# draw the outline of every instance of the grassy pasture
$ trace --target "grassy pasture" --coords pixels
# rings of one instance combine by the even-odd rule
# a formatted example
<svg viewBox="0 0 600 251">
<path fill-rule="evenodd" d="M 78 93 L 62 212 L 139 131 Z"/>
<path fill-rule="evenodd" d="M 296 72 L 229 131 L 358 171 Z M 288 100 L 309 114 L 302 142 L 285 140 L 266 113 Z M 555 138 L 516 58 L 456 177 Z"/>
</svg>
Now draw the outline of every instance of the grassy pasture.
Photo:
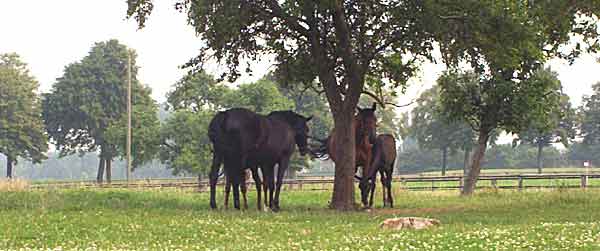
<svg viewBox="0 0 600 251">
<path fill-rule="evenodd" d="M 282 193 L 282 213 L 259 212 L 255 210 L 254 192 L 250 193 L 250 209 L 244 211 L 228 210 L 209 211 L 207 194 L 166 189 L 160 190 L 77 189 L 73 190 L 52 190 L 0 192 L 0 249 L 54 249 L 73 250 L 77 249 L 100 250 L 123 249 L 179 250 L 600 250 L 600 190 L 574 190 L 508 191 L 482 190 L 471 198 L 459 197 L 456 191 L 418 192 L 395 191 L 396 209 L 377 208 L 371 211 L 341 213 L 325 209 L 330 195 L 329 191 L 286 191 Z M 421 216 L 441 219 L 443 226 L 432 230 L 418 231 L 389 231 L 379 229 L 381 220 L 394 216 Z M 381 207 L 381 195 L 377 194 L 376 206 Z"/>
</svg>

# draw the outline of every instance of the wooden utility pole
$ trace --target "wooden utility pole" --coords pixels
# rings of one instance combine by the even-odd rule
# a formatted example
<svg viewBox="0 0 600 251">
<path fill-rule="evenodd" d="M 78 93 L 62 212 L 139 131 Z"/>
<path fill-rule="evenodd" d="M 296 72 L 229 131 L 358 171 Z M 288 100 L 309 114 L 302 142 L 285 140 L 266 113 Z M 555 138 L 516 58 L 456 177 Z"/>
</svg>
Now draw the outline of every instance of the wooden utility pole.
<svg viewBox="0 0 600 251">
<path fill-rule="evenodd" d="M 126 175 L 127 183 L 131 182 L 130 181 L 131 167 L 131 142 L 132 136 L 131 123 L 132 113 L 131 94 L 131 90 L 132 86 L 131 81 L 131 52 L 132 51 L 128 50 L 128 60 L 127 73 L 128 75 L 127 80 L 128 84 L 127 93 L 127 130 L 126 153 Z"/>
</svg>

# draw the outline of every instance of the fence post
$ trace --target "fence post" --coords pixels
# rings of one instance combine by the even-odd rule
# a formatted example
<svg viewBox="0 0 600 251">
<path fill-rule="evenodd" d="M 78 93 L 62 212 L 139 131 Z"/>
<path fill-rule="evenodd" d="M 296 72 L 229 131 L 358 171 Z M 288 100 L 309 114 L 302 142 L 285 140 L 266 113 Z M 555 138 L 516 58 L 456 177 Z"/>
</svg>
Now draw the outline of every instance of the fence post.
<svg viewBox="0 0 600 251">
<path fill-rule="evenodd" d="M 303 190 L 303 181 L 301 180 L 297 180 L 298 182 L 298 188 L 299 190 Z"/>
<path fill-rule="evenodd" d="M 492 188 L 497 189 L 497 180 L 495 179 L 491 179 L 491 184 Z"/>
<path fill-rule="evenodd" d="M 588 175 L 585 175 L 585 174 L 581 176 L 581 188 L 585 189 L 586 187 L 587 189 L 588 181 Z"/>
<path fill-rule="evenodd" d="M 523 188 L 523 178 L 520 174 L 518 177 L 518 189 L 520 192 Z"/>
<path fill-rule="evenodd" d="M 459 180 L 459 188 L 461 192 L 463 191 L 464 187 L 464 176 L 461 176 Z"/>
</svg>

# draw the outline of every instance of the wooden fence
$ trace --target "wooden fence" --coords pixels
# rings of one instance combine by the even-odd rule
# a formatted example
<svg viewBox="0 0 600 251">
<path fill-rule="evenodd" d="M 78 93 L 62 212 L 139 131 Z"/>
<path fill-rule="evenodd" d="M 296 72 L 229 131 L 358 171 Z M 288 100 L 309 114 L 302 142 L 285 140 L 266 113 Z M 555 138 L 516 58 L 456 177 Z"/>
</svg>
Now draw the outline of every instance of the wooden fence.
<svg viewBox="0 0 600 251">
<path fill-rule="evenodd" d="M 600 188 L 600 173 L 595 173 L 591 174 L 532 174 L 510 175 L 487 175 L 479 177 L 477 188 L 508 189 L 557 188 Z M 29 185 L 34 189 L 51 189 L 56 188 L 60 189 L 77 188 L 125 188 L 129 189 L 142 188 L 163 188 L 196 189 L 201 192 L 208 191 L 208 181 L 203 181 L 199 182 L 195 179 L 137 179 L 128 183 L 122 180 L 99 184 L 93 181 L 80 181 L 37 183 Z M 394 176 L 395 185 L 407 190 L 456 190 L 461 189 L 464 183 L 463 176 Z M 284 189 L 305 190 L 327 190 L 332 189 L 333 183 L 333 177 L 306 177 L 301 179 L 288 179 L 283 181 Z M 252 181 L 248 181 L 248 188 L 252 189 L 255 187 Z M 219 182 L 218 186 L 223 186 L 223 182 Z"/>
</svg>

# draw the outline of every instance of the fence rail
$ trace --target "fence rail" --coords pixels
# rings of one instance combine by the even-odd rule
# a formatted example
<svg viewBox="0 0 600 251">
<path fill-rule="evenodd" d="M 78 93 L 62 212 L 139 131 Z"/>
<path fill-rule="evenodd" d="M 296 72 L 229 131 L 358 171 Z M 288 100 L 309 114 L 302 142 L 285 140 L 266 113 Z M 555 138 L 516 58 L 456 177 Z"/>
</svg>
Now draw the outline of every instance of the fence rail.
<svg viewBox="0 0 600 251">
<path fill-rule="evenodd" d="M 553 188 L 600 188 L 600 173 L 595 173 L 591 174 L 531 174 L 509 175 L 488 175 L 480 176 L 477 188 L 510 189 Z M 78 181 L 60 182 L 35 183 L 29 186 L 34 189 L 51 189 L 55 188 L 59 189 L 78 188 L 126 188 L 130 189 L 141 188 L 167 188 L 196 189 L 201 192 L 207 191 L 208 185 L 208 181 L 200 181 L 193 179 L 185 178 L 187 179 L 161 179 L 155 180 L 145 179 L 141 180 L 139 179 L 128 183 L 122 180 L 113 181 L 112 183 L 97 183 L 93 181 Z M 415 176 L 415 175 L 394 176 L 394 182 L 400 185 L 403 189 L 410 190 L 454 190 L 461 189 L 464 183 L 464 176 Z M 284 189 L 311 190 L 330 190 L 334 182 L 332 177 L 306 177 L 301 179 L 290 179 L 284 180 Z M 248 188 L 252 189 L 254 186 L 252 181 L 248 181 Z M 596 178 L 599 182 L 589 182 Z M 219 182 L 218 185 L 223 187 L 223 182 Z"/>
</svg>

